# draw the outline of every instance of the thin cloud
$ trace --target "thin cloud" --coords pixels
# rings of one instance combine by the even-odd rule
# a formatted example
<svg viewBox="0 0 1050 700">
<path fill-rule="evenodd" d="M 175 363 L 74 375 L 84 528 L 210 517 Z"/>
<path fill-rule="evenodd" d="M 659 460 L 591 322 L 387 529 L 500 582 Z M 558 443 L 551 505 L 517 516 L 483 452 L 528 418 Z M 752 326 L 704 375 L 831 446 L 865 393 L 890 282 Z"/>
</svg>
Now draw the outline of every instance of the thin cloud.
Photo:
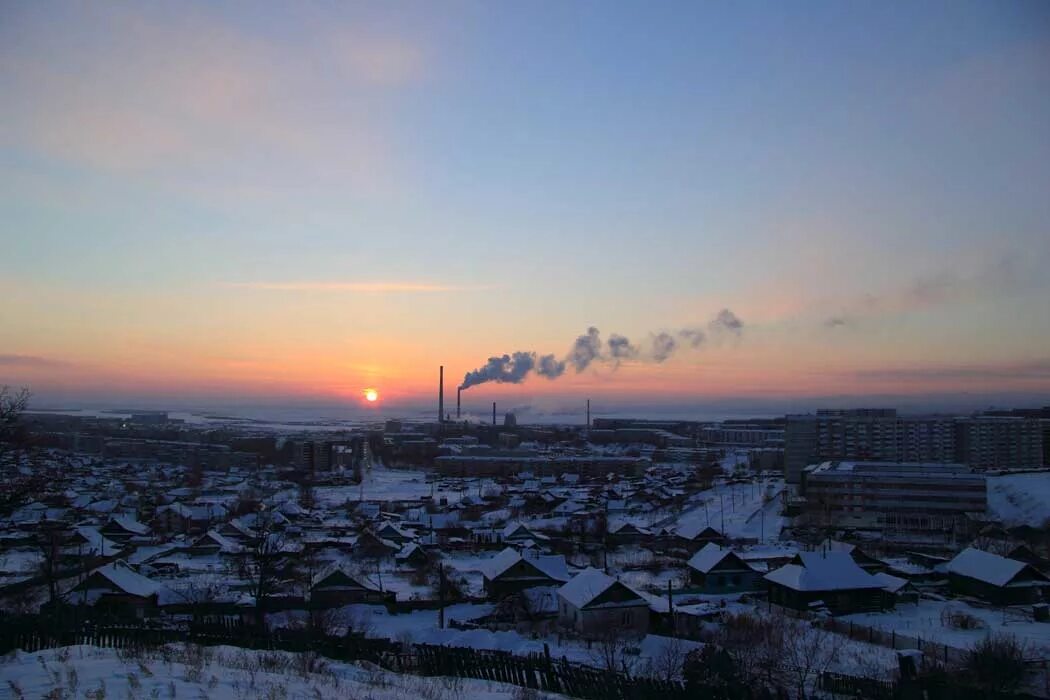
<svg viewBox="0 0 1050 700">
<path fill-rule="evenodd" d="M 437 293 L 483 291 L 493 288 L 489 286 L 469 286 L 421 283 L 383 282 L 246 282 L 242 283 L 224 283 L 223 286 L 230 288 L 296 292 L 309 291 L 367 293 L 375 294 L 390 293 Z"/>
<path fill-rule="evenodd" d="M 0 366 L 10 366 L 32 368 L 55 368 L 68 366 L 68 362 L 42 356 L 15 354 L 0 354 Z"/>
<path fill-rule="evenodd" d="M 856 372 L 856 376 L 863 379 L 886 381 L 912 381 L 935 380 L 945 381 L 980 380 L 1050 380 L 1050 358 L 1012 363 L 990 364 L 942 365 L 875 369 Z"/>
</svg>

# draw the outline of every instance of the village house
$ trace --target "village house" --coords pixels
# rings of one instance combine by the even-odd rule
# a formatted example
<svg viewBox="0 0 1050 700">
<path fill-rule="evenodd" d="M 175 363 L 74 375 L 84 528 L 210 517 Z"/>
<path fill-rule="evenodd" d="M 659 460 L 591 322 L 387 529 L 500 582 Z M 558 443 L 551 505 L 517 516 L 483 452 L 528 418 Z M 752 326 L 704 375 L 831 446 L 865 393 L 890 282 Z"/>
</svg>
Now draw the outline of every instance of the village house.
<svg viewBox="0 0 1050 700">
<path fill-rule="evenodd" d="M 155 612 L 162 603 L 170 596 L 170 592 L 161 584 L 137 572 L 122 561 L 116 561 L 93 571 L 81 582 L 65 595 L 65 601 L 72 605 L 87 606 L 106 611 L 110 613 L 141 618 Z"/>
<path fill-rule="evenodd" d="M 529 542 L 538 543 L 547 541 L 550 538 L 530 528 L 525 524 L 520 522 L 516 522 L 507 525 L 499 535 L 499 540 L 506 544 L 523 545 Z"/>
<path fill-rule="evenodd" d="M 542 555 L 530 550 L 519 551 L 508 547 L 487 562 L 482 570 L 484 589 L 490 599 L 497 600 L 526 589 L 541 586 L 559 586 L 570 579 L 564 555 Z"/>
<path fill-rule="evenodd" d="M 770 603 L 798 610 L 807 610 L 823 605 L 833 614 L 848 614 L 858 612 L 872 612 L 893 607 L 895 599 L 884 590 L 884 584 L 860 567 L 847 552 L 804 552 L 797 555 L 792 562 L 765 575 Z"/>
<path fill-rule="evenodd" d="M 763 590 L 764 586 L 761 572 L 742 559 L 731 549 L 709 542 L 687 562 L 691 584 L 690 591 L 711 594 L 737 593 Z"/>
<path fill-rule="evenodd" d="M 151 522 L 154 531 L 164 534 L 198 534 L 206 530 L 213 522 L 217 522 L 225 518 L 226 514 L 225 508 L 219 504 L 196 505 L 188 505 L 178 502 L 158 507 Z"/>
<path fill-rule="evenodd" d="M 310 588 L 310 606 L 316 608 L 329 608 L 356 603 L 381 603 L 394 598 L 393 594 L 385 593 L 377 586 L 365 577 L 352 574 L 340 565 L 334 565 L 315 576 Z"/>
<path fill-rule="evenodd" d="M 619 522 L 609 529 L 607 539 L 610 544 L 615 545 L 636 544 L 645 542 L 653 537 L 652 531 L 630 522 Z"/>
<path fill-rule="evenodd" d="M 103 536 L 112 541 L 120 543 L 126 543 L 133 538 L 143 538 L 149 535 L 150 527 L 142 523 L 130 516 L 112 516 L 99 530 Z"/>
<path fill-rule="evenodd" d="M 1050 598 L 1050 578 L 1027 563 L 1003 557 L 971 547 L 961 552 L 948 563 L 947 568 L 950 587 L 953 593 L 974 596 L 997 605 L 1009 605 L 1041 602 Z"/>
<path fill-rule="evenodd" d="M 594 568 L 587 568 L 558 589 L 559 605 L 558 624 L 585 637 L 597 638 L 612 634 L 621 637 L 641 637 L 648 633 L 649 625 L 649 601 L 625 584 Z"/>
</svg>

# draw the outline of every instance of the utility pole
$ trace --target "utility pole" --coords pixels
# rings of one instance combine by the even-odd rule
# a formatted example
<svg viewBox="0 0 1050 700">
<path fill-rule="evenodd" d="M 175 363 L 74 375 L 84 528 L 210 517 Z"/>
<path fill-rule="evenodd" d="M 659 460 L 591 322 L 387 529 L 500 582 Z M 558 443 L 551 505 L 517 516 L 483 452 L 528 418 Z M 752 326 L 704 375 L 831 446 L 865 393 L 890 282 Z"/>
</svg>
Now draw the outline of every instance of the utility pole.
<svg viewBox="0 0 1050 700">
<path fill-rule="evenodd" d="M 672 588 L 672 584 L 670 579 L 667 580 L 667 590 L 668 608 L 669 618 L 671 625 L 671 632 L 672 636 L 676 636 L 677 631 L 675 621 L 673 605 Z"/>
<path fill-rule="evenodd" d="M 444 566 L 442 562 L 439 566 L 439 628 L 444 630 L 445 624 L 445 583 Z"/>
<path fill-rule="evenodd" d="M 720 498 L 721 510 L 720 508 L 721 516 L 721 527 L 723 536 L 726 534 L 724 516 L 724 494 L 719 494 Z"/>
</svg>

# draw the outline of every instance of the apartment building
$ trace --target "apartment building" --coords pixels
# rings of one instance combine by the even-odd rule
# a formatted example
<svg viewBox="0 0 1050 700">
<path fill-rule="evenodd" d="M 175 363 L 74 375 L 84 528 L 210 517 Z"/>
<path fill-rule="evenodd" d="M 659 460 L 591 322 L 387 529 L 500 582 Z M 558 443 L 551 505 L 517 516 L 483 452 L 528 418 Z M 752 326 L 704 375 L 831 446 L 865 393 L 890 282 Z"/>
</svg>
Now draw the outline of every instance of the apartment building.
<svg viewBox="0 0 1050 700">
<path fill-rule="evenodd" d="M 802 474 L 800 493 L 805 500 L 805 510 L 813 524 L 845 529 L 879 531 L 889 539 L 925 537 L 935 532 L 947 537 L 963 528 L 967 514 L 984 514 L 987 508 L 986 477 L 961 464 L 947 463 L 907 463 L 868 461 L 828 461 L 807 467 Z"/>
</svg>

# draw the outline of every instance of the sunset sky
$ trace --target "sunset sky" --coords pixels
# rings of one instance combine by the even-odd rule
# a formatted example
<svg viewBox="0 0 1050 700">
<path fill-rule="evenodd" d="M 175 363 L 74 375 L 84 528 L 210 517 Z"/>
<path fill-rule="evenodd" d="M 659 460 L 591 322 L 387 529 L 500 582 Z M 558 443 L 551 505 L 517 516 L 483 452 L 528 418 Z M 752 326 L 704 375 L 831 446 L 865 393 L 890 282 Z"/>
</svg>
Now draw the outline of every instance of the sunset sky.
<svg viewBox="0 0 1050 700">
<path fill-rule="evenodd" d="M 362 402 L 364 387 L 376 387 L 389 407 L 432 400 L 438 364 L 446 365 L 447 398 L 464 373 L 503 353 L 530 351 L 563 357 L 587 327 L 624 335 L 641 348 L 639 357 L 597 363 L 553 381 L 532 375 L 521 385 L 475 386 L 468 400 L 557 401 L 585 395 L 626 405 L 736 397 L 963 395 L 1050 403 L 1050 2 L 723 2 L 0 3 L 0 384 L 30 385 L 39 405 L 69 403 Z M 653 334 L 703 328 L 707 340 L 660 363 L 646 358 Z M 738 333 L 709 326 L 722 308 L 743 320 Z"/>
</svg>

